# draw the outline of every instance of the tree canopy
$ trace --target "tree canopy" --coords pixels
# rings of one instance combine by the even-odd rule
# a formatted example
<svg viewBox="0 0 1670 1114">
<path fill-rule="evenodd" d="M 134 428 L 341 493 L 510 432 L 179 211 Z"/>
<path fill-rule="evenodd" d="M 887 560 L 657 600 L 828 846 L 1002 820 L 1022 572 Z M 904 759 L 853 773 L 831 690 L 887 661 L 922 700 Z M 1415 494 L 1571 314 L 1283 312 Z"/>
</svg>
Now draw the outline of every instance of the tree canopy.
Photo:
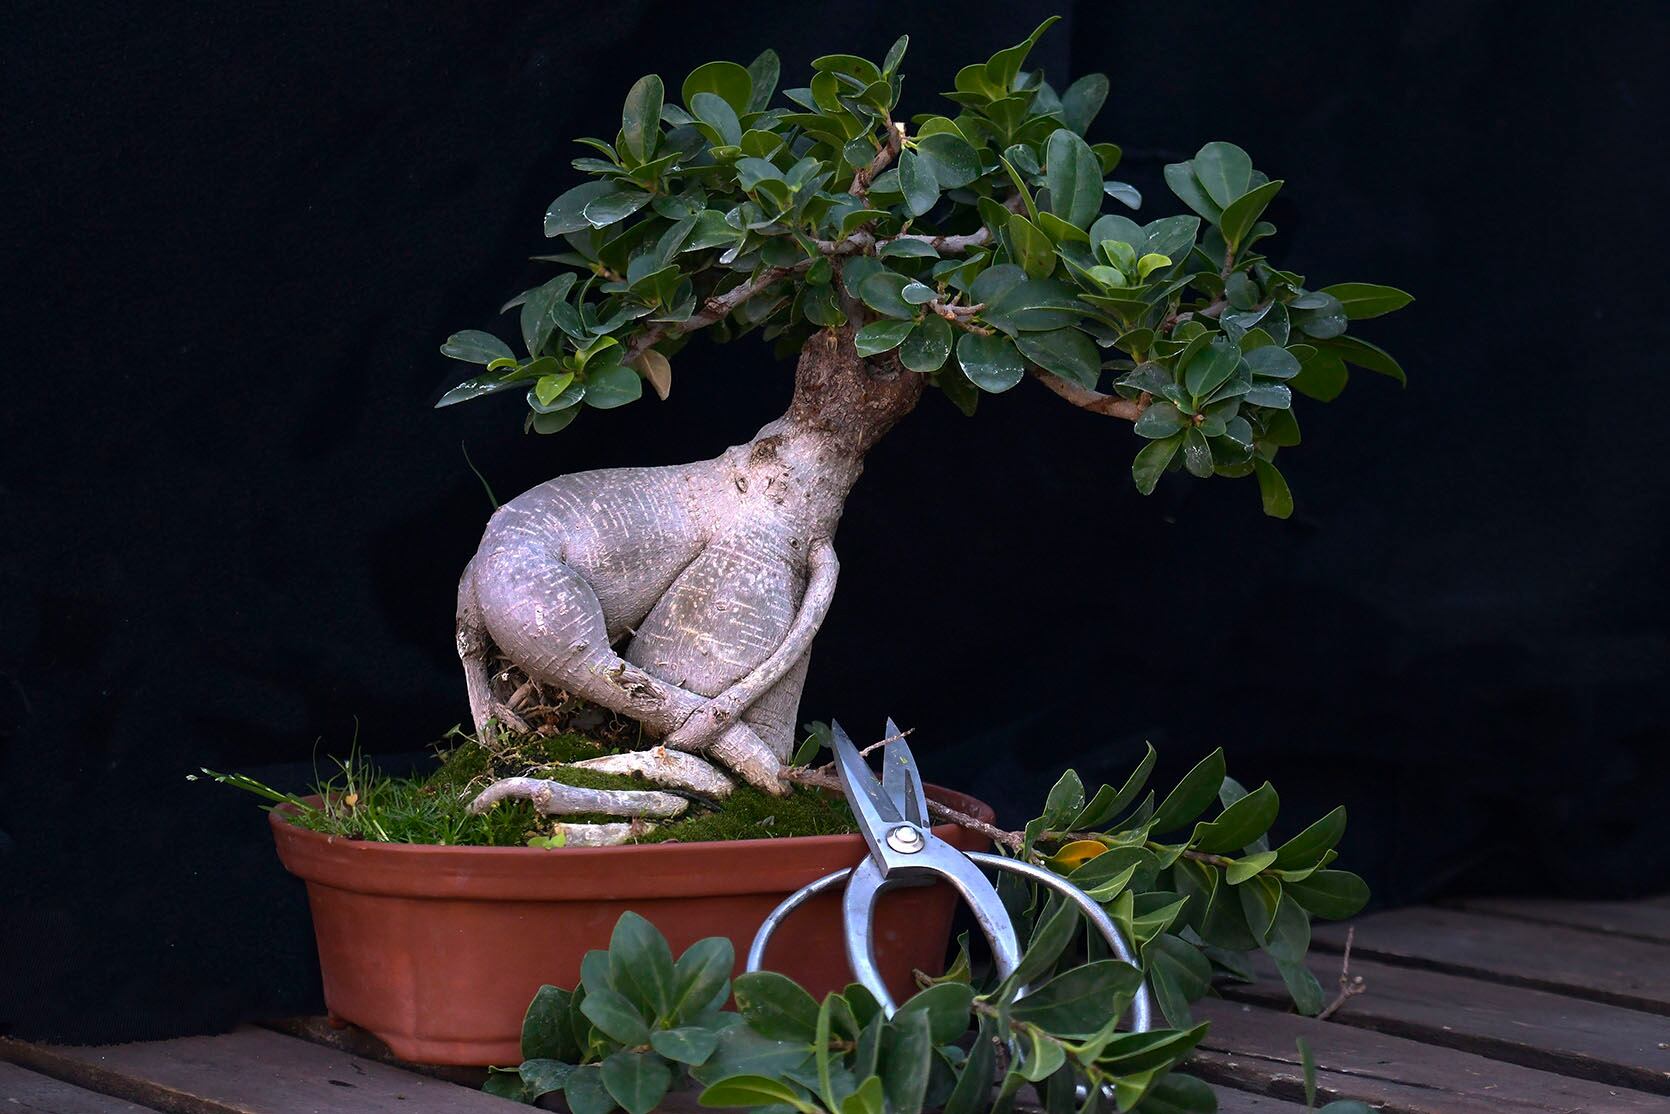
<svg viewBox="0 0 1670 1114">
<path fill-rule="evenodd" d="M 1084 138 L 1109 92 L 1105 75 L 1086 75 L 1059 92 L 1025 62 L 1053 16 L 1020 43 L 959 71 L 947 98 L 955 112 L 897 118 L 907 37 L 900 37 L 880 64 L 845 53 L 816 58 L 809 86 L 778 91 L 779 58 L 768 50 L 750 63 L 706 62 L 685 77 L 674 103 L 659 76 L 643 76 L 628 91 L 615 139 L 579 138 L 593 153 L 572 163 L 587 179 L 551 203 L 543 227 L 565 250 L 537 257 L 563 267 L 556 277 L 514 298 L 525 356 L 494 335 L 470 329 L 450 336 L 441 352 L 484 369 L 442 396 L 441 406 L 509 389 L 526 390 L 528 430 L 555 434 L 587 408 L 610 409 L 640 399 L 645 379 L 665 398 L 675 354 L 698 329 L 724 340 L 757 331 L 785 356 L 818 330 L 852 323 L 860 356 L 889 358 L 925 377 L 965 414 L 1031 375 L 1074 406 L 1132 421 L 1143 443 L 1131 465 L 1135 485 L 1146 495 L 1169 468 L 1204 477 L 1256 475 L 1266 513 L 1286 518 L 1293 502 L 1274 457 L 1301 439 L 1292 394 L 1329 402 L 1345 388 L 1349 365 L 1404 381 L 1393 357 L 1347 330 L 1412 300 L 1398 289 L 1355 281 L 1311 289 L 1303 276 L 1276 266 L 1259 247 L 1276 229 L 1261 217 L 1284 183 L 1257 170 L 1243 149 L 1219 140 L 1165 169 L 1166 184 L 1191 212 L 1142 223 L 1129 216 L 1143 201 L 1135 187 L 1109 178 L 1122 158 L 1119 146 Z"/>
</svg>

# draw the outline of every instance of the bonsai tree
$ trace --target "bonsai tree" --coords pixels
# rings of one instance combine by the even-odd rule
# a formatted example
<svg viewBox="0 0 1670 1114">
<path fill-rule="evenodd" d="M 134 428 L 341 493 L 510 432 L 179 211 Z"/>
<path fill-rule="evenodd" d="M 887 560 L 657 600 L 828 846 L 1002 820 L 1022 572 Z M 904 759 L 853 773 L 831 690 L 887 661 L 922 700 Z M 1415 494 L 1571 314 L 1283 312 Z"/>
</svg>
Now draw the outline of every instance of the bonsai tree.
<svg viewBox="0 0 1670 1114">
<path fill-rule="evenodd" d="M 581 763 L 681 791 L 722 797 L 735 777 L 780 794 L 811 646 L 837 585 L 836 526 L 868 451 L 935 388 L 964 413 L 1030 379 L 1076 409 L 1130 424 L 1137 440 L 1131 480 L 1146 495 L 1166 472 L 1255 479 L 1266 513 L 1286 518 L 1293 501 L 1275 457 L 1301 440 L 1293 393 L 1327 402 L 1345 387 L 1348 364 L 1403 381 L 1394 359 L 1348 331 L 1354 322 L 1403 307 L 1408 294 L 1355 282 L 1316 288 L 1263 253 L 1275 226 L 1260 218 L 1284 183 L 1256 170 L 1240 147 L 1213 141 L 1164 176 L 1188 212 L 1141 223 L 1127 214 L 1142 203 L 1134 187 L 1111 179 L 1121 149 L 1084 139 L 1109 90 L 1104 75 L 1086 75 L 1059 92 L 1025 61 L 1053 17 L 1020 43 L 959 71 L 944 114 L 901 114 L 903 37 L 880 63 L 841 53 L 816 59 L 809 86 L 778 91 L 777 55 L 699 65 L 672 96 L 653 74 L 631 86 L 614 139 L 580 138 L 591 153 L 573 163 L 589 179 L 560 195 L 545 214 L 545 234 L 562 241 L 556 277 L 514 298 L 525 355 L 480 330 L 453 334 L 441 351 L 483 369 L 442 397 L 439 406 L 514 389 L 527 399 L 526 429 L 555 435 L 590 410 L 611 410 L 639 400 L 645 383 L 666 400 L 680 349 L 698 332 L 724 341 L 755 333 L 796 361 L 792 402 L 751 440 L 708 460 L 674 467 L 610 469 L 559 476 L 517 497 L 494 514 L 460 584 L 456 633 L 476 732 L 520 725 L 509 694 L 525 682 L 552 686 L 637 721 L 658 747 Z M 688 804 L 677 792 L 583 789 L 552 778 L 510 778 L 487 787 L 473 805 L 529 796 L 549 815 L 599 814 L 630 821 L 568 825 L 571 843 L 621 842 L 645 819 L 674 815 Z"/>
</svg>

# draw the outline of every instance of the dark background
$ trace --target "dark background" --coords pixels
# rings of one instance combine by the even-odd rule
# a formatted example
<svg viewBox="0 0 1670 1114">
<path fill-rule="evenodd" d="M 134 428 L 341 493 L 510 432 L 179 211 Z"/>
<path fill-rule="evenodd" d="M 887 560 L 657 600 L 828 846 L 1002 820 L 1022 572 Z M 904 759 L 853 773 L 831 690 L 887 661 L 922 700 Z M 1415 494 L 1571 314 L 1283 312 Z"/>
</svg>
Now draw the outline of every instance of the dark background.
<svg viewBox="0 0 1670 1114">
<path fill-rule="evenodd" d="M 0 1033 L 98 1041 L 210 1030 L 245 1018 L 321 1008 L 302 886 L 281 871 L 253 800 L 185 775 L 204 765 L 302 788 L 315 760 L 359 745 L 400 769 L 467 712 L 450 630 L 455 582 L 490 508 L 462 447 L 503 499 L 562 470 L 698 459 L 745 438 L 786 403 L 789 370 L 756 345 L 695 344 L 678 359 L 672 400 L 586 418 L 558 439 L 524 438 L 509 398 L 438 412 L 428 407 L 465 369 L 436 353 L 450 331 L 499 325 L 495 307 L 536 275 L 543 207 L 575 180 L 573 135 L 611 134 L 630 81 L 777 47 L 790 85 L 821 52 L 880 53 L 908 30 L 906 111 L 926 111 L 960 65 L 1022 38 L 1038 18 L 1019 5 L 521 3 L 14 6 L 3 51 L 7 365 L 0 433 Z M 1159 170 L 1211 138 L 1233 138 L 1288 187 L 1273 210 L 1279 259 L 1317 281 L 1386 281 L 1417 293 L 1412 308 L 1361 330 L 1404 360 L 1410 388 L 1362 373 L 1335 405 L 1302 405 L 1306 444 L 1283 457 L 1299 506 L 1288 523 L 1262 518 L 1252 482 L 1168 480 L 1147 500 L 1130 488 L 1131 433 L 1024 384 L 965 421 L 936 396 L 876 451 L 840 534 L 843 586 L 820 642 L 802 712 L 873 733 L 886 713 L 911 726 L 928 775 L 975 791 L 1019 825 L 1063 764 L 1112 780 L 1154 739 L 1169 778 L 1221 743 L 1241 780 L 1277 783 L 1289 832 L 1342 800 L 1353 818 L 1343 853 L 1387 904 L 1484 891 L 1628 895 L 1670 885 L 1664 806 L 1670 713 L 1664 288 L 1662 6 L 1426 2 L 1400 5 L 1061 2 L 1066 17 L 1033 55 L 1056 78 L 1105 69 L 1113 95 L 1091 138 L 1117 140 L 1154 216 L 1178 211 Z"/>
</svg>

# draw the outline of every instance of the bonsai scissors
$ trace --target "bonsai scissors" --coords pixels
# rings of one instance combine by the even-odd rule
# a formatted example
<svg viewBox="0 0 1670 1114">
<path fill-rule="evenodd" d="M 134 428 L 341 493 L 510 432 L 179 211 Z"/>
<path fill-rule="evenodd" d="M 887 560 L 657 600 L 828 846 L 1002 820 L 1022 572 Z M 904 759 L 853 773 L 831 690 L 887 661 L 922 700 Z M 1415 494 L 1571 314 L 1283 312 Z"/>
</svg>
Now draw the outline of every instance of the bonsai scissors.
<svg viewBox="0 0 1670 1114">
<path fill-rule="evenodd" d="M 766 917 L 753 941 L 746 960 L 746 971 L 760 970 L 769 940 L 787 916 L 807 900 L 846 881 L 843 902 L 846 955 L 854 974 L 890 1017 L 897 1007 L 882 977 L 876 960 L 874 914 L 879 894 L 895 886 L 947 881 L 969 906 L 989 944 L 999 977 L 1008 977 L 1020 963 L 1021 949 L 1015 926 L 994 885 L 980 872 L 979 865 L 1009 872 L 1046 887 L 1072 901 L 1102 935 L 1117 958 L 1141 969 L 1135 952 L 1101 906 L 1079 888 L 1050 870 L 1001 855 L 960 851 L 933 834 L 922 783 L 914 757 L 895 724 L 889 719 L 879 780 L 839 724 L 832 724 L 834 763 L 845 794 L 870 853 L 860 863 L 819 878 L 789 896 Z M 1152 1004 L 1146 983 L 1139 987 L 1132 1006 L 1131 1029 L 1141 1033 L 1151 1028 Z"/>
</svg>

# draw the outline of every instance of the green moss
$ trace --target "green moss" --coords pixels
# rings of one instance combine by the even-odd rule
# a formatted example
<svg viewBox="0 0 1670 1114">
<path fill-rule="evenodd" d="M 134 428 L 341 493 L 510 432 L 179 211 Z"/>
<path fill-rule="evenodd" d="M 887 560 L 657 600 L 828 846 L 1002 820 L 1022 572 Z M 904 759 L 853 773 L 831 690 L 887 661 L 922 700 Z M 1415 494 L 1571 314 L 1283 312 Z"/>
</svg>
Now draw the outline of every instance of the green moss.
<svg viewBox="0 0 1670 1114">
<path fill-rule="evenodd" d="M 273 800 L 299 805 L 291 821 L 302 827 L 327 834 L 374 841 L 457 846 L 521 846 L 551 833 L 558 822 L 600 822 L 618 818 L 603 816 L 541 817 L 527 801 L 506 801 L 480 815 L 468 812 L 467 803 L 492 780 L 513 776 L 540 776 L 582 787 L 604 789 L 646 788 L 641 778 L 573 768 L 562 764 L 621 751 L 574 732 L 547 735 L 501 736 L 487 744 L 455 731 L 451 748 L 441 752 L 439 768 L 424 777 L 392 778 L 357 756 L 338 763 L 339 773 L 315 783 L 314 791 L 325 803 L 319 807 L 301 805 L 301 799 L 237 775 L 210 775 Z M 656 825 L 634 840 L 641 843 L 741 840 L 854 832 L 852 813 L 839 797 L 799 787 L 783 797 L 773 797 L 744 784 L 723 801 L 694 800 L 683 818 Z"/>
</svg>

